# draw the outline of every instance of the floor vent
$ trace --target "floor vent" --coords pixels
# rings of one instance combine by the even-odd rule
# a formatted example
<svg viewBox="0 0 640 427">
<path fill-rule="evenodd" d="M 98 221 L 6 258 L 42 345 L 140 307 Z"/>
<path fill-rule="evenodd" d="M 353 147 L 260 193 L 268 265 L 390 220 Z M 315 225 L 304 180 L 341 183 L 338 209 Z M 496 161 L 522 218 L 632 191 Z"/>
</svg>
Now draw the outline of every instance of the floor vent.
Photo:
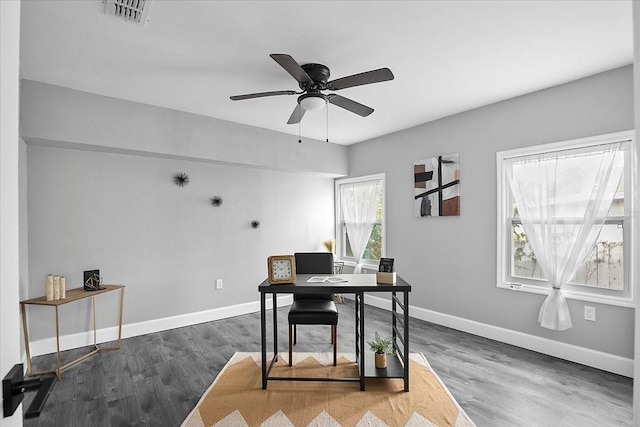
<svg viewBox="0 0 640 427">
<path fill-rule="evenodd" d="M 118 17 L 124 20 L 144 25 L 146 23 L 150 6 L 151 0 L 105 0 L 105 13 Z"/>
</svg>

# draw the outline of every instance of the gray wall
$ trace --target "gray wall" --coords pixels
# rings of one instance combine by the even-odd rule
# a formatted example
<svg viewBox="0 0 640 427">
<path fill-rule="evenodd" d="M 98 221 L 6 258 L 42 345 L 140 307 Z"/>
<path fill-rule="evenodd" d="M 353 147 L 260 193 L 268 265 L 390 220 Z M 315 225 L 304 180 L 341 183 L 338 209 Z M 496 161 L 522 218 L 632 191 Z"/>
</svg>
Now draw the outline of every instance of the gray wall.
<svg viewBox="0 0 640 427">
<path fill-rule="evenodd" d="M 344 146 L 311 140 L 298 144 L 295 136 L 183 112 L 97 95 L 32 81 L 21 80 L 21 113 L 20 117 L 21 135 L 28 143 L 43 139 L 49 144 L 80 149 L 131 153 L 149 156 L 177 158 L 199 161 L 242 165 L 281 170 L 318 173 L 330 176 L 341 176 L 347 174 L 347 150 Z"/>
<path fill-rule="evenodd" d="M 442 119 L 404 131 L 351 146 L 349 171 L 351 176 L 386 172 L 387 256 L 396 258 L 397 271 L 413 285 L 411 305 L 429 310 L 633 359 L 634 309 L 588 303 L 597 307 L 597 323 L 583 321 L 583 302 L 570 300 L 569 305 L 574 324 L 573 328 L 563 332 L 551 331 L 540 327 L 536 319 L 545 296 L 496 288 L 496 151 L 633 129 L 633 82 L 632 67 L 628 66 L 581 80 Z M 415 217 L 413 211 L 413 161 L 454 152 L 459 153 L 461 169 L 461 216 L 421 219 Z"/>
<path fill-rule="evenodd" d="M 324 249 L 322 242 L 334 236 L 333 177 L 346 174 L 346 147 L 314 141 L 299 144 L 294 137 L 164 109 L 132 103 L 32 82 L 22 82 L 22 135 L 27 144 L 27 198 L 29 259 L 27 289 L 22 289 L 21 298 L 43 296 L 46 273 L 66 275 L 69 288 L 82 285 L 82 270 L 99 268 L 106 282 L 126 284 L 124 325 L 133 324 L 258 301 L 257 285 L 266 277 L 266 259 L 269 255 Z M 90 319 L 90 304 L 76 303 L 61 316 L 63 335 L 87 330 Z M 33 340 L 52 336 L 52 312 L 31 310 L 30 327 Z M 191 182 L 183 188 L 173 184 L 174 173 L 186 172 Z M 98 324 L 114 325 L 115 315 L 101 310 Z M 210 199 L 217 195 L 223 198 L 222 207 L 211 206 Z M 215 279 L 223 279 L 223 290 L 215 290 Z M 138 128 L 141 122 L 145 122 L 151 137 Z M 258 230 L 250 227 L 251 220 L 261 221 Z M 185 130 L 178 139 L 175 128 Z M 309 153 L 315 153 L 315 161 L 311 162 Z"/>
</svg>

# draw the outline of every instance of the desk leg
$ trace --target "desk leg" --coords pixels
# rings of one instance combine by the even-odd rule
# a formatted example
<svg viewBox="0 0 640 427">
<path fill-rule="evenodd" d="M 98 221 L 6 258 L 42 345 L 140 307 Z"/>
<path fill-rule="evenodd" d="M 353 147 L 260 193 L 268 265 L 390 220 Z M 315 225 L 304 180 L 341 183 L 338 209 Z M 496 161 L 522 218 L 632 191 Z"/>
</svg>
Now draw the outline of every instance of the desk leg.
<svg viewBox="0 0 640 427">
<path fill-rule="evenodd" d="M 355 342 L 354 341 L 355 349 L 355 361 L 358 365 L 360 367 L 359 363 L 360 359 L 360 352 L 363 351 L 360 347 L 360 343 L 359 336 L 360 338 L 359 319 L 359 299 L 358 294 L 354 294 L 354 312 Z"/>
<path fill-rule="evenodd" d="M 265 301 L 266 295 L 263 291 L 260 294 L 260 308 L 261 330 L 261 359 L 262 385 L 262 389 L 267 389 L 267 366 L 266 349 L 267 345 L 266 338 L 266 314 Z"/>
<path fill-rule="evenodd" d="M 397 311 L 397 305 L 395 297 L 396 297 L 396 292 L 392 292 L 391 295 L 391 303 L 392 307 L 391 307 L 392 329 L 392 342 L 394 347 L 396 346 L 396 342 L 397 336 L 396 332 L 397 326 L 397 321 L 396 317 Z"/>
<path fill-rule="evenodd" d="M 359 304 L 360 310 L 359 326 L 360 328 L 359 340 L 360 354 L 360 387 L 361 391 L 365 391 L 365 353 L 364 349 L 365 341 L 365 332 L 364 297 L 364 293 L 356 294 L 357 303 Z"/>
<path fill-rule="evenodd" d="M 409 292 L 404 291 L 404 296 L 404 354 L 405 358 L 404 369 L 404 391 L 407 392 L 409 391 L 409 330 Z"/>
<path fill-rule="evenodd" d="M 278 343 L 277 320 L 277 294 L 273 292 L 272 296 L 273 314 L 273 333 L 274 359 L 277 363 L 279 356 L 278 347 Z"/>
</svg>

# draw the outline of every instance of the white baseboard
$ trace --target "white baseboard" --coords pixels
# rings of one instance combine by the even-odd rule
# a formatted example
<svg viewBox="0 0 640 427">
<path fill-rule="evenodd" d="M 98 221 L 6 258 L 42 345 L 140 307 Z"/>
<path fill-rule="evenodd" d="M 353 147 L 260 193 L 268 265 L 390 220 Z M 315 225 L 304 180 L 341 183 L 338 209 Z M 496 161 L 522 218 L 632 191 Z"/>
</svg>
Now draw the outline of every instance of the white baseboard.
<svg viewBox="0 0 640 427">
<path fill-rule="evenodd" d="M 501 342 L 552 356 L 562 359 L 632 378 L 634 373 L 634 360 L 598 351 L 528 334 L 482 323 L 413 306 L 410 306 L 410 316 L 416 318 Z M 386 310 L 391 310 L 391 301 L 370 295 L 365 295 L 365 303 Z"/>
<path fill-rule="evenodd" d="M 122 332 L 122 338 L 128 338 L 206 322 L 258 312 L 260 308 L 259 300 L 253 302 L 224 307 L 193 313 L 131 324 L 123 325 Z M 60 341 L 61 351 L 93 345 L 93 331 L 61 336 Z M 54 337 L 30 342 L 30 349 L 32 357 L 40 355 L 54 353 L 56 349 L 56 341 Z M 97 330 L 97 340 L 98 344 L 111 342 L 117 340 L 118 332 L 118 327 L 110 327 Z M 293 299 L 291 295 L 280 295 L 278 299 L 278 307 L 290 305 Z M 272 309 L 272 300 L 267 298 L 266 303 L 267 309 Z"/>
<path fill-rule="evenodd" d="M 411 317 L 427 321 L 523 348 L 628 377 L 633 378 L 634 364 L 633 359 L 626 358 L 511 330 L 490 325 L 417 307 L 410 306 Z M 123 326 L 122 337 L 127 338 L 227 318 L 259 311 L 259 301 L 241 304 L 183 315 L 126 325 Z M 59 337 L 62 350 L 93 345 L 93 331 Z M 31 356 L 53 353 L 56 349 L 55 337 L 31 342 Z M 117 326 L 98 330 L 98 344 L 117 340 Z M 386 310 L 392 309 L 390 300 L 365 294 L 365 303 Z M 278 307 L 292 304 L 292 295 L 283 295 L 278 297 Z M 271 300 L 267 298 L 267 309 L 272 307 Z"/>
</svg>

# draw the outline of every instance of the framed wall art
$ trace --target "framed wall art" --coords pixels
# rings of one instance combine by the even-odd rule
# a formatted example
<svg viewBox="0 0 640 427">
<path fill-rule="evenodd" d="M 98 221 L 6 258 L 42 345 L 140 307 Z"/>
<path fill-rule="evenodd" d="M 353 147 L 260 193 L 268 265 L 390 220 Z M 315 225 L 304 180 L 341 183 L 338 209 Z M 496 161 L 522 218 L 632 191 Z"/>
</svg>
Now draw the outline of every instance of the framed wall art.
<svg viewBox="0 0 640 427">
<path fill-rule="evenodd" d="M 414 204 L 417 217 L 444 216 L 460 216 L 460 200 L 459 187 L 460 181 L 459 158 L 458 153 L 453 153 L 414 162 Z"/>
</svg>

